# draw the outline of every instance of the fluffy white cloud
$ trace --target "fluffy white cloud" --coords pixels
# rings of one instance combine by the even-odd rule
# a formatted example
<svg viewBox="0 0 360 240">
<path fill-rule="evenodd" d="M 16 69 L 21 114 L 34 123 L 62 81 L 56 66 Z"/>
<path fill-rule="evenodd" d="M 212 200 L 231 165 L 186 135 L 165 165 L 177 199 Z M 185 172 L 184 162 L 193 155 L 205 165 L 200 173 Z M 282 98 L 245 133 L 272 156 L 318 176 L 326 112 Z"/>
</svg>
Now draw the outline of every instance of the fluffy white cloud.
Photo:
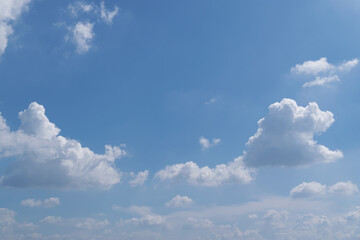
<svg viewBox="0 0 360 240">
<path fill-rule="evenodd" d="M 333 151 L 322 145 L 319 145 L 313 138 L 315 134 L 319 134 L 324 132 L 331 126 L 334 121 L 333 114 L 328 111 L 322 111 L 315 102 L 310 103 L 305 107 L 298 106 L 294 100 L 290 99 L 284 99 L 269 106 L 269 113 L 263 118 L 258 121 L 258 130 L 247 142 L 247 150 L 244 155 L 244 162 L 251 167 L 274 166 L 285 166 L 290 167 L 303 166 L 318 163 L 329 163 L 337 160 L 343 157 L 342 151 L 337 150 Z"/>
<path fill-rule="evenodd" d="M 107 10 L 103 1 L 100 4 L 100 11 L 101 17 L 107 24 L 111 24 L 113 20 L 114 17 L 118 14 L 119 10 L 120 10 L 118 6 L 115 6 L 113 11 Z"/>
<path fill-rule="evenodd" d="M 351 195 L 359 192 L 358 187 L 357 185 L 349 181 L 345 182 L 339 182 L 329 187 L 329 193 L 347 195 Z"/>
<path fill-rule="evenodd" d="M 320 58 L 319 60 L 313 61 L 306 61 L 302 64 L 298 64 L 294 67 L 291 68 L 291 72 L 295 74 L 302 74 L 307 75 L 316 76 L 316 79 L 305 83 L 302 87 L 322 86 L 328 83 L 341 80 L 337 74 L 344 72 L 349 71 L 353 68 L 358 64 L 358 59 L 354 59 L 346 61 L 339 65 L 335 65 L 328 63 L 327 58 Z"/>
<path fill-rule="evenodd" d="M 13 32 L 12 25 L 19 17 L 23 11 L 27 9 L 28 5 L 31 1 L 32 0 L 1 0 L 0 3 L 0 55 L 2 55 L 5 50 L 7 46 L 9 34 L 10 36 Z"/>
<path fill-rule="evenodd" d="M 33 199 L 28 199 L 21 201 L 21 205 L 23 206 L 34 207 L 42 207 L 47 208 L 54 207 L 58 205 L 60 205 L 60 199 L 56 197 L 53 197 L 49 198 L 44 200 L 44 201 Z"/>
<path fill-rule="evenodd" d="M 81 54 L 86 52 L 90 50 L 91 46 L 91 42 L 93 38 L 95 35 L 93 31 L 93 28 L 94 24 L 89 22 L 77 22 L 76 25 L 70 28 L 69 29 L 71 33 L 71 38 L 74 43 L 76 46 L 76 51 Z"/>
<path fill-rule="evenodd" d="M 147 170 L 143 171 L 141 171 L 136 174 L 132 172 L 130 174 L 133 178 L 133 179 L 129 181 L 129 183 L 132 187 L 139 186 L 143 185 L 146 180 L 147 180 L 149 173 L 149 171 Z"/>
<path fill-rule="evenodd" d="M 217 138 L 212 139 L 212 142 L 210 142 L 207 138 L 203 137 L 200 137 L 199 142 L 202 147 L 203 151 L 204 150 L 211 147 L 215 146 L 221 142 L 221 139 Z"/>
<path fill-rule="evenodd" d="M 177 195 L 168 202 L 166 204 L 167 207 L 179 208 L 180 207 L 187 207 L 191 205 L 193 201 L 192 200 L 192 199 L 186 196 L 183 196 Z"/>
<path fill-rule="evenodd" d="M 302 198 L 316 196 L 324 195 L 328 193 L 334 194 L 337 195 L 352 195 L 358 192 L 359 192 L 358 187 L 357 185 L 349 181 L 345 182 L 339 182 L 329 187 L 326 186 L 317 182 L 304 182 L 301 184 L 293 188 L 290 192 L 290 196 L 293 198 Z"/>
<path fill-rule="evenodd" d="M 325 194 L 327 190 L 327 186 L 316 182 L 303 182 L 303 183 L 295 187 L 291 190 L 290 195 L 293 198 L 299 198 L 310 197 L 316 195 L 323 195 Z"/>
<path fill-rule="evenodd" d="M 215 168 L 210 168 L 207 166 L 200 168 L 197 164 L 193 162 L 189 162 L 167 166 L 165 169 L 161 170 L 156 173 L 155 177 L 161 180 L 184 180 L 193 185 L 217 186 L 223 183 L 229 182 L 248 183 L 253 179 L 251 174 L 254 170 L 247 168 L 244 166 L 242 157 L 238 157 L 233 161 L 227 164 L 220 164 L 215 166 Z"/>
<path fill-rule="evenodd" d="M 13 158 L 15 159 L 5 172 L 0 181 L 2 186 L 26 187 L 44 187 L 67 188 L 87 188 L 92 187 L 109 188 L 120 181 L 121 174 L 114 166 L 115 160 L 126 154 L 120 147 L 105 146 L 105 154 L 96 154 L 88 148 L 84 147 L 77 141 L 58 135 L 60 131 L 54 124 L 49 121 L 45 114 L 45 110 L 43 106 L 33 102 L 27 109 L 19 114 L 21 124 L 18 130 L 12 132 L 7 125 L 4 118 L 0 114 L 0 158 Z"/>
</svg>

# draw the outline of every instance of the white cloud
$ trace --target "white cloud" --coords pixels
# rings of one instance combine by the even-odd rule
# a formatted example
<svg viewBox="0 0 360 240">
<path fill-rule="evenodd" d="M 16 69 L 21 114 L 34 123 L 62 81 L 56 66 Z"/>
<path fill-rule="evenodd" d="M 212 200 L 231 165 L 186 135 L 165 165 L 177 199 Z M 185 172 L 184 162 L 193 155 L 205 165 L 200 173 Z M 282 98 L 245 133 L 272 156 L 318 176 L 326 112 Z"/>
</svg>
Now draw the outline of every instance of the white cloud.
<svg viewBox="0 0 360 240">
<path fill-rule="evenodd" d="M 43 106 L 33 102 L 27 109 L 19 114 L 21 124 L 19 129 L 15 131 L 11 131 L 7 125 L 4 118 L 0 115 L 0 158 L 6 158 L 10 157 L 15 159 L 6 170 L 0 181 L 2 186 L 27 187 L 81 188 L 97 187 L 102 188 L 110 188 L 115 184 L 120 182 L 121 173 L 115 168 L 114 161 L 127 153 L 118 147 L 105 146 L 105 154 L 96 154 L 88 148 L 83 148 L 78 141 L 66 138 L 57 134 L 61 131 L 54 124 L 49 121 L 45 114 L 45 110 Z"/>
<path fill-rule="evenodd" d="M 14 218 L 16 214 L 14 211 L 4 208 L 0 208 L 0 225 L 10 225 L 16 222 Z"/>
<path fill-rule="evenodd" d="M 120 224 L 128 224 L 141 225 L 148 226 L 157 225 L 161 225 L 165 224 L 166 225 L 165 217 L 152 213 L 151 208 L 144 206 L 132 206 L 129 208 L 125 210 L 127 211 L 138 215 L 141 217 L 134 217 L 130 219 L 124 220 L 121 221 Z"/>
<path fill-rule="evenodd" d="M 203 151 L 204 150 L 211 147 L 215 146 L 221 142 L 221 139 L 217 138 L 212 139 L 212 142 L 210 142 L 207 138 L 203 137 L 200 137 L 199 142 L 202 147 Z"/>
<path fill-rule="evenodd" d="M 329 187 L 329 193 L 347 195 L 351 195 L 359 192 L 358 187 L 357 185 L 349 181 L 345 182 L 339 182 Z"/>
<path fill-rule="evenodd" d="M 336 82 L 340 81 L 340 78 L 336 75 L 332 75 L 334 76 L 325 77 L 321 77 L 317 76 L 315 80 L 310 82 L 306 82 L 303 86 L 304 87 L 321 86 L 331 82 Z"/>
<path fill-rule="evenodd" d="M 310 197 L 316 195 L 322 195 L 326 194 L 327 188 L 327 186 L 316 182 L 303 182 L 303 183 L 295 187 L 291 190 L 290 195 L 293 198 L 299 198 Z"/>
<path fill-rule="evenodd" d="M 94 4 L 89 4 L 84 2 L 80 2 L 79 1 L 72 3 L 68 5 L 68 9 L 73 16 L 77 17 L 79 13 L 83 12 L 85 13 L 89 13 L 96 8 L 92 5 Z"/>
<path fill-rule="evenodd" d="M 33 199 L 28 199 L 21 201 L 21 205 L 23 206 L 34 207 L 40 207 L 49 208 L 54 207 L 61 204 L 59 198 L 55 197 L 50 197 L 52 198 L 45 199 L 44 201 Z"/>
<path fill-rule="evenodd" d="M 71 38 L 75 45 L 76 45 L 76 49 L 77 53 L 81 54 L 86 52 L 90 50 L 91 46 L 91 42 L 95 35 L 94 31 L 93 33 L 93 28 L 94 24 L 89 22 L 81 22 L 81 21 L 76 23 L 76 25 L 70 28 L 69 29 L 71 33 Z"/>
<path fill-rule="evenodd" d="M 166 204 L 167 207 L 177 208 L 181 208 L 190 206 L 192 203 L 193 202 L 192 199 L 187 196 L 183 196 L 177 195 L 168 202 Z"/>
<path fill-rule="evenodd" d="M 106 219 L 99 221 L 95 219 L 91 218 L 86 218 L 85 220 L 76 224 L 75 226 L 77 229 L 90 230 L 102 228 L 107 227 L 105 226 L 109 225 L 109 221 Z"/>
<path fill-rule="evenodd" d="M 54 224 L 59 223 L 63 220 L 62 219 L 61 217 L 50 216 L 48 216 L 40 220 L 41 223 Z"/>
<path fill-rule="evenodd" d="M 1 1 L 0 2 L 0 54 L 1 56 L 4 52 L 7 46 L 8 42 L 8 38 L 13 32 L 12 26 L 14 23 L 20 16 L 23 11 L 26 10 L 31 0 L 3 0 Z"/>
<path fill-rule="evenodd" d="M 357 65 L 359 61 L 356 58 L 348 61 L 346 61 L 339 65 L 335 65 L 328 63 L 327 58 L 320 58 L 319 60 L 313 61 L 306 61 L 302 64 L 298 64 L 294 67 L 291 68 L 291 72 L 295 74 L 299 74 L 315 76 L 316 79 L 305 83 L 302 87 L 324 86 L 331 82 L 340 81 L 338 74 L 349 71 Z"/>
<path fill-rule="evenodd" d="M 113 11 L 107 10 L 103 1 L 100 3 L 100 7 L 101 17 L 107 24 L 111 24 L 113 20 L 114 17 L 118 14 L 119 10 L 120 10 L 118 6 L 115 6 Z"/>
<path fill-rule="evenodd" d="M 328 111 L 322 111 L 314 101 L 305 107 L 298 106 L 294 100 L 290 99 L 284 99 L 269 106 L 269 113 L 263 118 L 258 121 L 258 130 L 247 142 L 247 150 L 244 155 L 244 162 L 251 167 L 274 166 L 283 166 L 290 167 L 303 166 L 318 163 L 329 163 L 337 160 L 343 157 L 342 151 L 337 150 L 333 151 L 322 145 L 319 145 L 313 138 L 315 134 L 319 134 L 324 132 L 331 126 L 334 121 L 333 114 Z"/>
<path fill-rule="evenodd" d="M 133 180 L 129 181 L 129 183 L 132 187 L 139 186 L 143 185 L 146 180 L 147 180 L 149 173 L 149 171 L 147 170 L 143 171 L 141 171 L 136 174 L 132 172 L 130 173 L 133 178 Z"/>
<path fill-rule="evenodd" d="M 352 195 L 359 192 L 358 187 L 357 185 L 349 181 L 345 182 L 339 182 L 333 185 L 328 187 L 325 185 L 321 184 L 317 182 L 304 182 L 301 184 L 295 187 L 291 190 L 290 195 L 293 198 L 302 198 L 325 195 L 325 194 L 331 193 L 329 194 L 339 195 Z"/>
<path fill-rule="evenodd" d="M 207 166 L 200 168 L 197 164 L 193 162 L 189 162 L 167 166 L 165 169 L 161 170 L 156 173 L 155 177 L 161 180 L 184 180 L 193 185 L 213 186 L 217 186 L 224 183 L 228 182 L 249 183 L 252 179 L 251 172 L 252 174 L 254 170 L 245 167 L 243 163 L 242 157 L 237 157 L 234 161 L 227 164 L 220 164 L 215 166 L 215 168 L 210 168 Z"/>
<path fill-rule="evenodd" d="M 198 219 L 190 217 L 189 217 L 186 222 L 185 221 L 184 227 L 197 228 L 210 228 L 214 226 L 213 222 L 208 219 Z"/>
</svg>

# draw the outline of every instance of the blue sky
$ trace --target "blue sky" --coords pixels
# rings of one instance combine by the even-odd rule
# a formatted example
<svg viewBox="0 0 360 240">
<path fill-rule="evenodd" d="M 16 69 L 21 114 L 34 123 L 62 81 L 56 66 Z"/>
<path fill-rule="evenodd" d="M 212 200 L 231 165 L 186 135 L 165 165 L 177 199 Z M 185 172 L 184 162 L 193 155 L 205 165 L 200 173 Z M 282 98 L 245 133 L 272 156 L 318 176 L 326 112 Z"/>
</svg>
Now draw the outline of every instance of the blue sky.
<svg viewBox="0 0 360 240">
<path fill-rule="evenodd" d="M 358 28 L 360 5 L 357 0 L 251 1 L 125 1 L 116 0 L 90 1 L 0 0 L 0 232 L 3 239 L 134 239 L 295 239 L 360 239 L 359 173 L 359 102 L 359 46 L 360 32 Z"/>
</svg>

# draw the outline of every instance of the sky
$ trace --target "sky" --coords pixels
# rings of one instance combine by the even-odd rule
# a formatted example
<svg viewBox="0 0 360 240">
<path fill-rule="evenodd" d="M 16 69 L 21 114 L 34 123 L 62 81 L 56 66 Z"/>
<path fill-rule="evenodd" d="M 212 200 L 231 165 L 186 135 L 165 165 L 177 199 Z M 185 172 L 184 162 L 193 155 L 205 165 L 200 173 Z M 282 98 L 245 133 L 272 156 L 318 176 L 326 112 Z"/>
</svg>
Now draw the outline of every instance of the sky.
<svg viewBox="0 0 360 240">
<path fill-rule="evenodd" d="M 155 0 L 151 1 L 125 0 L 84 1 L 72 0 L 55 1 L 39 0 L 0 0 L 0 235 L 3 240 L 37 239 L 42 240 L 153 240 L 183 239 L 206 240 L 297 240 L 320 239 L 347 240 L 360 239 L 359 146 L 360 90 L 360 31 L 357 24 L 360 20 L 360 2 L 356 0 L 267 0 L 191 1 Z"/>
</svg>

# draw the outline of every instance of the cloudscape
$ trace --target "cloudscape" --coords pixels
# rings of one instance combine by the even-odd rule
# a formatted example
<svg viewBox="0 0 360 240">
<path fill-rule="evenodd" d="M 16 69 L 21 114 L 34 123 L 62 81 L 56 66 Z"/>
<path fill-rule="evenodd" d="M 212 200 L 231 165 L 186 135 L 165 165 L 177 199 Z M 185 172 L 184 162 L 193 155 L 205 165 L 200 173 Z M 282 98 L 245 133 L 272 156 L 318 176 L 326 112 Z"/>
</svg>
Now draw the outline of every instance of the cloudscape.
<svg viewBox="0 0 360 240">
<path fill-rule="evenodd" d="M 351 240 L 360 239 L 359 157 L 360 85 L 360 31 L 355 23 L 360 22 L 360 2 L 355 0 L 282 1 L 252 0 L 208 1 L 71 0 L 57 1 L 29 0 L 0 0 L 0 240 L 7 240 L 193 240 L 304 240 L 315 239 Z"/>
</svg>

